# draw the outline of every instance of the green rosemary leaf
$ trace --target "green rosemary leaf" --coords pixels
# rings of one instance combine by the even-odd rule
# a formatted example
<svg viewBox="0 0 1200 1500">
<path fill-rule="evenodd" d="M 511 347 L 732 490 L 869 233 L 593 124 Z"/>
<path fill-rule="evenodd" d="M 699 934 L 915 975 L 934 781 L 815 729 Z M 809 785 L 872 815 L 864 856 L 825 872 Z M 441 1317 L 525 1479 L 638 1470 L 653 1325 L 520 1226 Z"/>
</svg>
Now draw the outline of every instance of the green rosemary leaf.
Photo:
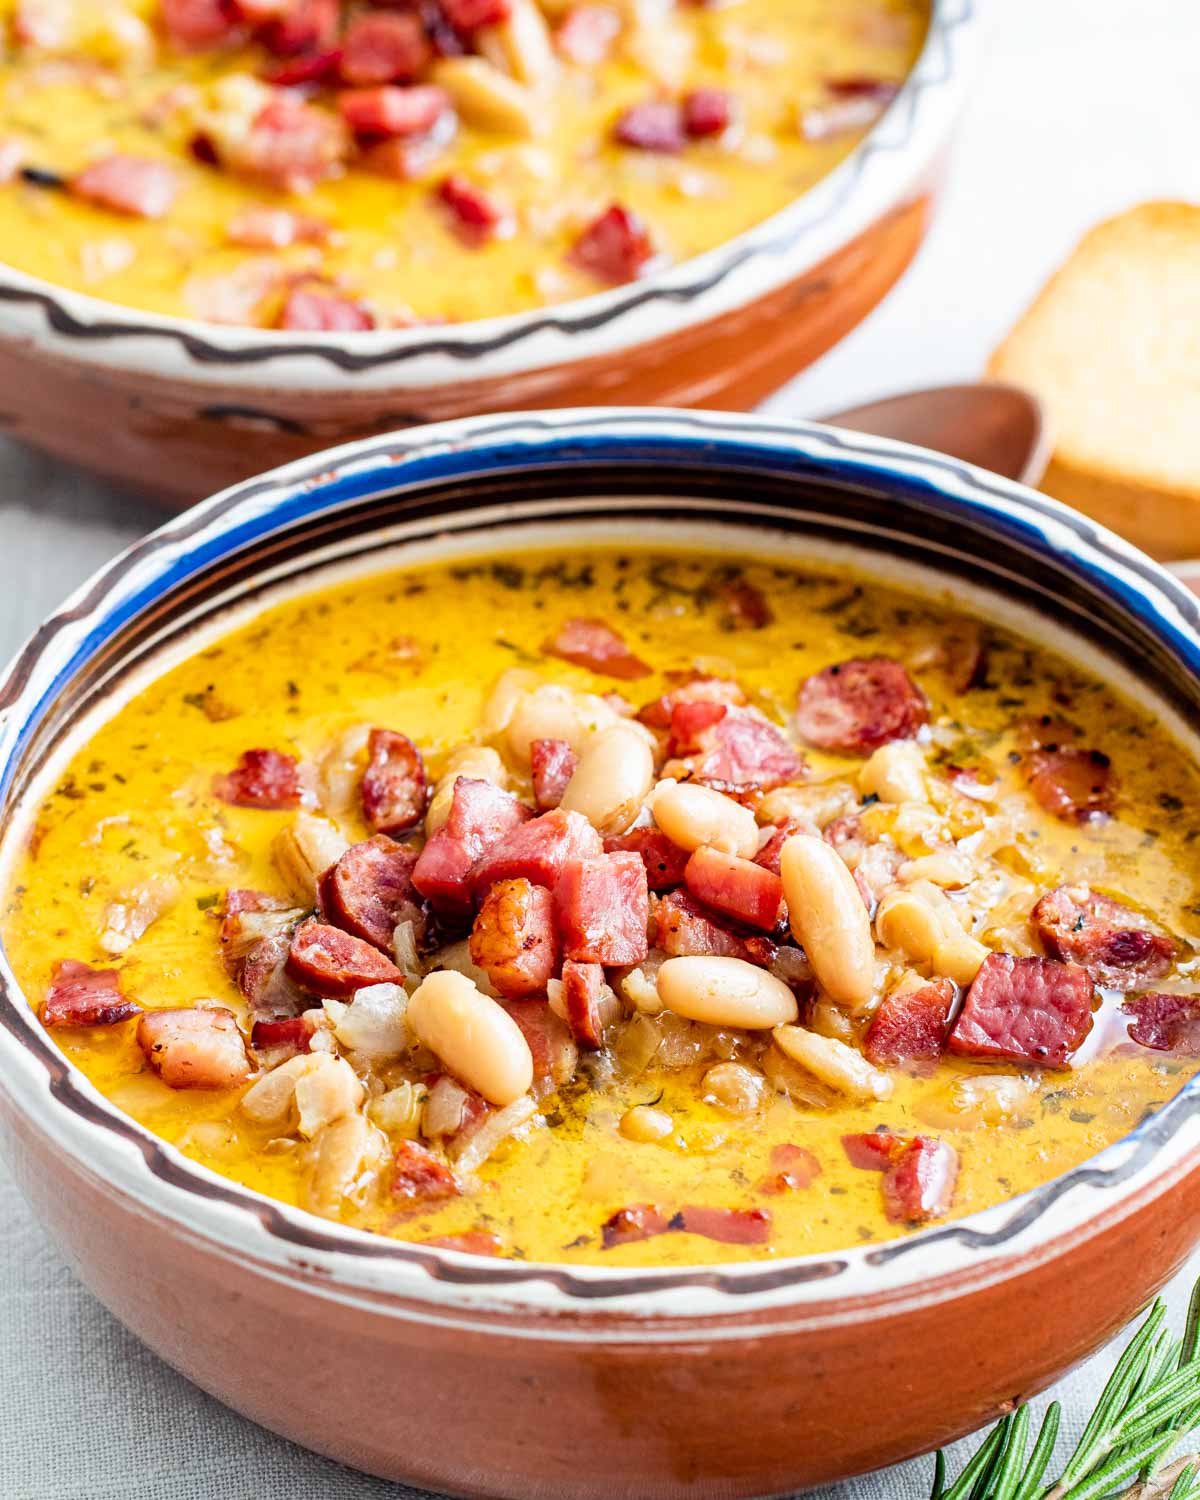
<svg viewBox="0 0 1200 1500">
<path fill-rule="evenodd" d="M 1181 1471 L 1168 1495 L 1166 1500 L 1193 1500 L 1200 1492 L 1200 1469 L 1193 1465 Z"/>
<path fill-rule="evenodd" d="M 946 1465 L 945 1456 L 943 1450 L 938 1450 L 935 1456 L 935 1464 L 933 1484 L 929 1500 L 943 1500 L 946 1475 Z"/>
<path fill-rule="evenodd" d="M 1006 1416 L 992 1431 L 951 1487 L 945 1491 L 942 1500 L 969 1500 L 977 1480 L 988 1471 L 1006 1437 L 1011 1418 Z"/>
<path fill-rule="evenodd" d="M 1034 1500 L 1041 1492 L 1040 1488 L 1043 1477 L 1052 1457 L 1057 1440 L 1061 1417 L 1061 1405 L 1056 1401 L 1048 1407 L 1025 1474 L 1013 1500 Z"/>
<path fill-rule="evenodd" d="M 987 1500 L 1013 1500 L 1026 1469 L 1025 1460 L 1030 1420 L 1030 1412 L 1028 1406 L 1023 1405 L 1014 1412 L 1005 1451 L 993 1477 Z"/>
<path fill-rule="evenodd" d="M 1088 1477 L 1062 1491 L 1057 1485 L 1049 1493 L 1062 1500 L 1099 1500 L 1113 1495 L 1118 1486 L 1136 1477 L 1143 1465 L 1149 1462 L 1152 1470 L 1170 1446 L 1170 1439 L 1152 1436 L 1123 1457 L 1112 1458 Z"/>
</svg>

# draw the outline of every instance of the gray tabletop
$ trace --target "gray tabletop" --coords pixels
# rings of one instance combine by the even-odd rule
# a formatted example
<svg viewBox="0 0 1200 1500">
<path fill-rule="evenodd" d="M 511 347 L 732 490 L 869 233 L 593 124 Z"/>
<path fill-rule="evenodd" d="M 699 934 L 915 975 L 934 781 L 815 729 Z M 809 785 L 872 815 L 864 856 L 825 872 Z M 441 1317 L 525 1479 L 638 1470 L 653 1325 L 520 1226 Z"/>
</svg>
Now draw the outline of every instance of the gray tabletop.
<svg viewBox="0 0 1200 1500">
<path fill-rule="evenodd" d="M 1200 198 L 1200 155 L 1196 154 L 1194 80 L 1177 62 L 1194 54 L 1199 27 L 1189 0 L 1006 0 L 993 8 L 978 86 L 974 92 L 941 217 L 922 256 L 891 300 L 840 347 L 770 404 L 776 414 L 818 415 L 893 389 L 969 376 L 1077 234 L 1097 218 L 1148 196 Z M 409 1493 L 306 1454 L 232 1414 L 180 1378 L 137 1343 L 75 1282 L 0 1166 L 0 1500 L 361 1500 Z M 117 550 L 156 522 L 154 511 L 37 455 L 0 443 L 0 656 L 6 656 L 64 595 Z M 908 1500 L 928 1494 L 930 1462 L 921 1461 L 824 1492 L 826 1500 Z M 1111 1349 L 1070 1376 L 1056 1393 L 1067 1403 L 1067 1436 L 1078 1429 L 1116 1353 Z M 1168 1294 L 1179 1321 L 1188 1284 L 1180 1277 Z"/>
</svg>

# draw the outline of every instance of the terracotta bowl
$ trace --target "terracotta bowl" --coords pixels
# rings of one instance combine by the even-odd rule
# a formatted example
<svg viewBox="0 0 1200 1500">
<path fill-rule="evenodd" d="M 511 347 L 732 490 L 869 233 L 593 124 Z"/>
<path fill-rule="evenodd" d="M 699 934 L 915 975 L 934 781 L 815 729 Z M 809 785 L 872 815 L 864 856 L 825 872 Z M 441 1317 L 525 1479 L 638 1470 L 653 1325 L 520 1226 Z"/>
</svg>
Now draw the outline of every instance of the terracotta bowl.
<svg viewBox="0 0 1200 1500">
<path fill-rule="evenodd" d="M 928 38 L 909 80 L 875 129 L 839 168 L 779 214 L 711 252 L 632 284 L 552 309 L 437 328 L 355 334 L 290 333 L 223 327 L 136 311 L 65 290 L 0 264 L 0 429 L 176 509 L 242 478 L 335 444 L 413 424 L 506 410 L 603 404 L 651 404 L 747 410 L 836 343 L 876 305 L 910 262 L 929 224 L 942 163 L 963 94 L 975 29 L 974 0 L 934 0 Z"/>
<path fill-rule="evenodd" d="M 639 1271 L 495 1261 L 373 1237 L 260 1197 L 188 1160 L 111 1106 L 53 1045 L 0 959 L 0 1145 L 37 1214 L 94 1294 L 161 1356 L 213 1395 L 297 1442 L 379 1475 L 461 1495 L 571 1500 L 774 1495 L 872 1469 L 956 1438 L 1040 1389 L 1118 1330 L 1200 1239 L 1200 1079 L 1112 1148 L 1070 1173 L 992 1210 L 883 1245 L 740 1266 Z M 174 520 L 115 559 L 42 627 L 0 681 L 0 860 L 17 848 L 42 789 L 79 738 L 172 657 L 284 592 L 418 558 L 540 543 L 629 538 L 685 545 L 689 539 L 798 557 L 848 557 L 868 573 L 937 590 L 1083 658 L 1188 739 L 1200 713 L 1200 601 L 1129 545 L 1045 497 L 928 452 L 817 426 L 674 412 L 593 411 L 482 418 L 362 442 L 245 483 Z"/>
</svg>

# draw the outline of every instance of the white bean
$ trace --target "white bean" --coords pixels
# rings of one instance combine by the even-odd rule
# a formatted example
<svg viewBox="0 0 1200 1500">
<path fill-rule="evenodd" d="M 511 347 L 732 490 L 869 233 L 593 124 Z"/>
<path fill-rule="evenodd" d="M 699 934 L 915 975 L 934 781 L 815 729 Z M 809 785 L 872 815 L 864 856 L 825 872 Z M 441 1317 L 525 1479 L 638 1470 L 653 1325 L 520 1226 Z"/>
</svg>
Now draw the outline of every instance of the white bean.
<svg viewBox="0 0 1200 1500">
<path fill-rule="evenodd" d="M 738 958 L 700 955 L 668 958 L 660 967 L 657 978 L 658 994 L 667 1010 L 696 1022 L 749 1029 L 767 1029 L 796 1019 L 798 1012 L 796 998 L 788 986 L 763 969 Z"/>
<path fill-rule="evenodd" d="M 861 1054 L 837 1039 L 818 1035 L 799 1026 L 780 1026 L 772 1032 L 774 1042 L 785 1055 L 806 1069 L 828 1086 L 854 1098 L 884 1100 L 893 1092 L 893 1081 L 887 1074 L 871 1066 Z"/>
<path fill-rule="evenodd" d="M 863 795 L 876 795 L 883 803 L 926 802 L 928 797 L 924 774 L 925 770 L 925 759 L 919 747 L 911 741 L 893 741 L 879 747 L 871 754 L 859 772 L 859 787 Z"/>
<path fill-rule="evenodd" d="M 619 716 L 609 703 L 594 695 L 576 692 L 562 685 L 548 683 L 521 697 L 514 707 L 507 726 L 508 746 L 513 757 L 522 765 L 529 765 L 532 741 L 539 739 L 559 739 L 565 741 L 578 754 L 582 753 L 594 735 L 619 723 Z"/>
<path fill-rule="evenodd" d="M 666 780 L 658 784 L 652 795 L 651 808 L 656 824 L 671 841 L 689 852 L 706 845 L 722 852 L 752 858 L 759 846 L 759 832 L 754 814 L 731 798 L 709 787 Z"/>
<path fill-rule="evenodd" d="M 563 810 L 580 812 L 602 836 L 613 836 L 625 832 L 636 819 L 653 783 L 654 763 L 651 749 L 639 726 L 621 723 L 597 734 L 586 748 L 566 788 L 560 804 Z"/>
<path fill-rule="evenodd" d="M 438 780 L 427 811 L 425 823 L 426 835 L 430 836 L 446 823 L 452 808 L 454 788 L 460 777 L 487 781 L 505 790 L 508 786 L 508 775 L 500 756 L 494 749 L 485 746 L 465 745 L 457 748 L 448 756 L 445 768 Z"/>
<path fill-rule="evenodd" d="M 810 835 L 797 835 L 785 841 L 781 854 L 781 873 L 792 933 L 807 955 L 820 985 L 832 999 L 859 1010 L 871 1000 L 875 980 L 874 945 L 867 909 L 855 881 L 838 853 L 821 839 Z"/>
<path fill-rule="evenodd" d="M 670 1135 L 674 1127 L 672 1116 L 667 1112 L 648 1106 L 633 1106 L 622 1117 L 619 1128 L 622 1135 L 631 1140 L 641 1143 L 649 1143 L 661 1140 Z"/>
<path fill-rule="evenodd" d="M 533 1080 L 533 1062 L 528 1044 L 517 1025 L 499 1005 L 484 995 L 467 976 L 448 970 L 428 975 L 411 998 L 406 1016 L 411 1030 L 445 1065 L 450 1072 L 489 1101 L 503 1108 L 528 1092 Z"/>
</svg>

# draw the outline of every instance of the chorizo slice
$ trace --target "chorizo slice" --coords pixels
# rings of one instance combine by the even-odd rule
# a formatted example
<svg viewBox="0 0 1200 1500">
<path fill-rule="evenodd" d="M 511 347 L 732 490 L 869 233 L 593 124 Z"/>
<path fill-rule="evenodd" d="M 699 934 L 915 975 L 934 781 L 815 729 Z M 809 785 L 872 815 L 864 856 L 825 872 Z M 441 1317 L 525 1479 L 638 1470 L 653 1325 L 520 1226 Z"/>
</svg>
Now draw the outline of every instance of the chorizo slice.
<svg viewBox="0 0 1200 1500">
<path fill-rule="evenodd" d="M 545 654 L 555 656 L 600 674 L 620 680 L 634 680 L 651 674 L 651 667 L 633 653 L 619 633 L 603 621 L 589 618 L 577 617 L 563 622 L 556 634 L 545 642 L 542 648 Z"/>
<path fill-rule="evenodd" d="M 1200 1056 L 1200 996 L 1151 992 L 1126 998 L 1121 1007 L 1122 1012 L 1132 1018 L 1128 1030 L 1130 1039 L 1142 1046 L 1157 1051 L 1167 1051 L 1190 1057 Z"/>
<path fill-rule="evenodd" d="M 361 793 L 364 816 L 369 826 L 377 833 L 398 835 L 409 831 L 419 825 L 425 814 L 427 798 L 427 779 L 423 758 L 412 740 L 397 731 L 373 728 L 368 739 L 368 762 L 363 775 Z"/>
<path fill-rule="evenodd" d="M 251 1065 L 242 1035 L 233 1012 L 222 1008 L 184 1008 L 144 1012 L 138 1023 L 137 1041 L 151 1069 L 171 1088 L 229 1088 L 245 1082 L 251 1075 Z"/>
<path fill-rule="evenodd" d="M 1064 1068 L 1091 1028 L 1094 984 L 1083 966 L 1035 957 L 1018 958 L 993 952 L 985 959 L 969 989 L 948 1039 L 948 1049 L 957 1055 L 996 1058 L 1051 1068 Z"/>
<path fill-rule="evenodd" d="M 1170 970 L 1176 954 L 1176 945 L 1170 937 L 1154 929 L 1146 919 L 1122 904 L 1091 889 L 1086 885 L 1061 886 L 1043 896 L 1033 908 L 1032 919 L 1050 957 L 1082 965 L 1098 984 L 1125 991 L 1162 978 Z"/>
<path fill-rule="evenodd" d="M 648 1204 L 635 1204 L 615 1211 L 604 1223 L 601 1230 L 603 1249 L 610 1249 L 625 1244 L 632 1243 L 666 1233 L 670 1227 L 670 1218 L 656 1206 Z"/>
<path fill-rule="evenodd" d="M 412 1205 L 448 1199 L 461 1195 L 461 1186 L 452 1170 L 422 1144 L 411 1141 L 403 1141 L 396 1152 L 391 1188 L 393 1198 Z"/>
<path fill-rule="evenodd" d="M 412 877 L 418 854 L 384 835 L 379 835 L 352 846 L 323 876 L 320 885 L 322 908 L 329 921 L 390 955 L 394 929 L 401 920 L 412 920 L 419 930 L 425 925 Z"/>
<path fill-rule="evenodd" d="M 45 1026 L 98 1026 L 119 1024 L 141 1014 L 141 1008 L 121 992 L 119 971 L 112 969 L 96 969 L 83 962 L 67 959 L 56 963 L 42 1008 L 42 1021 Z"/>
<path fill-rule="evenodd" d="M 286 970 L 289 977 L 315 994 L 327 998 L 346 999 L 359 989 L 380 983 L 404 983 L 401 971 L 371 944 L 336 927 L 310 918 L 299 925 L 292 938 L 286 962 Z"/>
<path fill-rule="evenodd" d="M 1061 746 L 1055 749 L 1036 749 L 1026 757 L 1024 770 L 1032 792 L 1044 811 L 1065 822 L 1084 823 L 1110 816 L 1114 805 L 1116 790 L 1110 759 L 1104 753 L 1075 746 Z"/>
<path fill-rule="evenodd" d="M 130 217 L 161 219 L 168 214 L 179 191 L 181 179 L 167 162 L 117 152 L 90 163 L 71 180 L 69 187 L 73 195 L 98 207 Z"/>
<path fill-rule="evenodd" d="M 807 678 L 801 685 L 794 717 L 795 730 L 805 742 L 823 750 L 846 754 L 867 754 L 891 740 L 910 738 L 929 720 L 929 706 L 924 694 L 900 663 L 887 657 L 855 658 L 828 667 Z"/>
<path fill-rule="evenodd" d="M 220 799 L 232 805 L 270 810 L 294 809 L 300 805 L 301 793 L 297 762 L 291 755 L 271 749 L 251 749 L 244 752 L 233 771 L 213 777 L 213 792 Z"/>
</svg>

